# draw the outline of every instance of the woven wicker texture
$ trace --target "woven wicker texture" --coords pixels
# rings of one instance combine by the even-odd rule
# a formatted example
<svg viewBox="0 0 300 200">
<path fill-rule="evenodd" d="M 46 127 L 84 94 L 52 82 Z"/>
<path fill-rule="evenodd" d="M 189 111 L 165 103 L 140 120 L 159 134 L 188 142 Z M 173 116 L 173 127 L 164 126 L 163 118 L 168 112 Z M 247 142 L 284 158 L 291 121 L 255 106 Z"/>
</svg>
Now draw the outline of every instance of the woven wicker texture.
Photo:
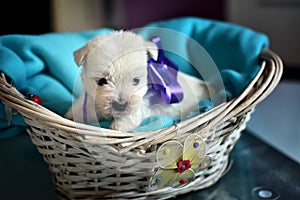
<svg viewBox="0 0 300 200">
<path fill-rule="evenodd" d="M 280 58 L 269 49 L 261 53 L 262 65 L 257 75 L 245 90 L 240 95 L 229 102 L 220 105 L 207 112 L 162 130 L 144 133 L 125 133 L 77 123 L 64 118 L 26 98 L 11 85 L 7 83 L 4 73 L 0 79 L 0 98 L 3 103 L 21 113 L 29 126 L 27 130 L 33 143 L 49 165 L 58 194 L 61 199 L 166 199 L 195 190 L 203 189 L 212 185 L 218 181 L 227 170 L 229 154 L 240 136 L 256 105 L 269 95 L 280 81 L 283 68 Z M 212 159 L 210 166 L 196 175 L 195 180 L 187 186 L 180 188 L 168 188 L 153 190 L 149 186 L 150 180 L 154 173 L 159 167 L 156 161 L 156 153 L 159 146 L 169 140 L 177 140 L 181 142 L 191 133 L 200 135 L 206 144 L 207 153 Z"/>
</svg>

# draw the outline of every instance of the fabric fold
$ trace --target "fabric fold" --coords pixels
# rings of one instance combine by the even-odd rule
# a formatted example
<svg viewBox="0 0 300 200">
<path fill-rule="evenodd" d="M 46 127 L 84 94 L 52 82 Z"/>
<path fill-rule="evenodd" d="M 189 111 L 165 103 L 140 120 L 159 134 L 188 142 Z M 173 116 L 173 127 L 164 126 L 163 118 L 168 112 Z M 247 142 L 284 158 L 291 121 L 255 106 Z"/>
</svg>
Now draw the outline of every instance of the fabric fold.
<svg viewBox="0 0 300 200">
<path fill-rule="evenodd" d="M 268 48 L 269 43 L 267 35 L 255 31 L 248 28 L 226 22 L 190 17 L 183 17 L 169 20 L 154 22 L 147 25 L 137 30 L 137 33 L 142 35 L 146 39 L 156 36 L 160 36 L 165 48 L 175 49 L 175 52 L 167 52 L 166 56 L 179 66 L 179 70 L 198 77 L 212 83 L 216 74 L 212 74 L 206 73 L 208 67 L 205 62 L 212 62 L 201 58 L 196 50 L 202 46 L 200 50 L 210 56 L 210 59 L 214 62 L 218 72 L 225 86 L 226 93 L 229 99 L 239 95 L 256 74 L 260 66 L 258 58 L 260 53 L 263 48 Z M 88 40 L 98 35 L 112 31 L 114 29 L 104 28 L 75 32 L 51 33 L 39 35 L 6 35 L 0 37 L 0 70 L 12 79 L 17 89 L 25 95 L 29 93 L 37 95 L 43 100 L 43 106 L 61 115 L 65 113 L 74 99 L 80 96 L 80 90 L 73 90 L 76 79 L 78 80 L 79 70 L 74 61 L 73 56 L 73 52 L 84 45 Z M 1 102 L 0 113 L 0 137 L 5 135 L 5 137 L 12 136 L 24 131 L 26 127 L 22 117 L 13 115 L 11 126 L 8 126 L 6 115 Z M 152 118 L 148 120 L 146 119 L 143 124 L 134 131 L 151 131 L 151 122 L 155 123 L 155 129 L 163 128 L 179 121 L 176 119 L 170 119 L 166 116 Z M 177 32 L 186 37 L 186 40 L 174 41 L 158 29 L 169 30 Z M 204 106 L 202 101 L 201 108 L 212 108 L 211 104 Z M 194 63 L 199 64 L 200 68 L 195 70 Z M 169 123 L 162 123 L 156 120 L 161 119 Z M 200 45 L 198 46 L 190 41 L 194 41 Z M 208 99 L 206 102 L 212 103 Z"/>
</svg>

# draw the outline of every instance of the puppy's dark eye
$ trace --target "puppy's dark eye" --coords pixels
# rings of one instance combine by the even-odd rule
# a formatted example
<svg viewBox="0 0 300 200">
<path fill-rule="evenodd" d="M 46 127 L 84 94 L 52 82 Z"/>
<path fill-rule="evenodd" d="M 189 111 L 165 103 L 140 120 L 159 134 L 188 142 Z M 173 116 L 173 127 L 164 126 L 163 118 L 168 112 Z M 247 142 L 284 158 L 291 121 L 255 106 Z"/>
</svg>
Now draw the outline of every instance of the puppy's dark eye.
<svg viewBox="0 0 300 200">
<path fill-rule="evenodd" d="M 133 81 L 133 85 L 135 86 L 139 84 L 140 83 L 140 79 L 138 78 L 134 78 Z"/>
<path fill-rule="evenodd" d="M 107 84 L 107 80 L 105 78 L 101 78 L 100 80 L 99 78 L 98 84 L 99 86 L 103 86 L 103 85 Z"/>
</svg>

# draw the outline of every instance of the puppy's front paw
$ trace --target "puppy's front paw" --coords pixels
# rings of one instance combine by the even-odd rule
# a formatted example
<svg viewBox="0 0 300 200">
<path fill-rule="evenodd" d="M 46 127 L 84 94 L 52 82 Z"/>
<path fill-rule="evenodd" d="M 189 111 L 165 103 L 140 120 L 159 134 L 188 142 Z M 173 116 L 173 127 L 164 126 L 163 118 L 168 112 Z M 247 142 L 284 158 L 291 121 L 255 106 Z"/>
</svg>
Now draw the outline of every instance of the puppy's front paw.
<svg viewBox="0 0 300 200">
<path fill-rule="evenodd" d="M 121 122 L 122 121 L 114 120 L 110 126 L 110 129 L 122 131 L 126 131 L 131 130 L 127 127 L 125 126 L 127 125 Z"/>
<path fill-rule="evenodd" d="M 123 130 L 120 128 L 122 128 L 118 123 L 112 122 L 109 128 L 115 130 Z"/>
<path fill-rule="evenodd" d="M 117 119 L 113 120 L 112 125 L 111 123 L 110 129 L 117 130 L 121 131 L 126 132 L 133 129 L 137 127 L 139 125 L 137 125 L 125 120 L 115 120 Z"/>
</svg>

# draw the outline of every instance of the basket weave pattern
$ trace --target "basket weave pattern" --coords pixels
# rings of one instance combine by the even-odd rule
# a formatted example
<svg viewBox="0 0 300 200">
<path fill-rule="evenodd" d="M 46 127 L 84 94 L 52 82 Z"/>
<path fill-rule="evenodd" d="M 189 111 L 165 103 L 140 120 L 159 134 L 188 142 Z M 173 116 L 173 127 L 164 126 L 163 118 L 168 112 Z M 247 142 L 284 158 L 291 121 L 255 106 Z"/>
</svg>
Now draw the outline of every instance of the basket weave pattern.
<svg viewBox="0 0 300 200">
<path fill-rule="evenodd" d="M 220 105 L 207 112 L 162 130 L 144 133 L 124 133 L 119 131 L 104 129 L 74 122 L 59 116 L 46 108 L 27 99 L 8 82 L 3 73 L 0 79 L 0 98 L 4 104 L 16 110 L 23 115 L 25 121 L 29 126 L 27 130 L 33 143 L 48 164 L 50 170 L 53 174 L 53 179 L 60 199 L 166 199 L 195 190 L 207 188 L 217 182 L 224 174 L 228 166 L 228 158 L 231 151 L 245 127 L 255 106 L 272 92 L 280 80 L 282 72 L 282 64 L 280 58 L 270 50 L 262 52 L 261 56 L 263 60 L 261 68 L 257 75 L 241 95 L 226 103 Z M 151 190 L 149 183 L 152 175 L 159 167 L 156 161 L 156 152 L 159 146 L 168 140 L 177 140 L 181 142 L 189 135 L 197 133 L 206 143 L 207 153 L 212 159 L 210 166 L 198 174 L 193 182 L 182 188 L 168 188 L 156 190 Z"/>
</svg>

